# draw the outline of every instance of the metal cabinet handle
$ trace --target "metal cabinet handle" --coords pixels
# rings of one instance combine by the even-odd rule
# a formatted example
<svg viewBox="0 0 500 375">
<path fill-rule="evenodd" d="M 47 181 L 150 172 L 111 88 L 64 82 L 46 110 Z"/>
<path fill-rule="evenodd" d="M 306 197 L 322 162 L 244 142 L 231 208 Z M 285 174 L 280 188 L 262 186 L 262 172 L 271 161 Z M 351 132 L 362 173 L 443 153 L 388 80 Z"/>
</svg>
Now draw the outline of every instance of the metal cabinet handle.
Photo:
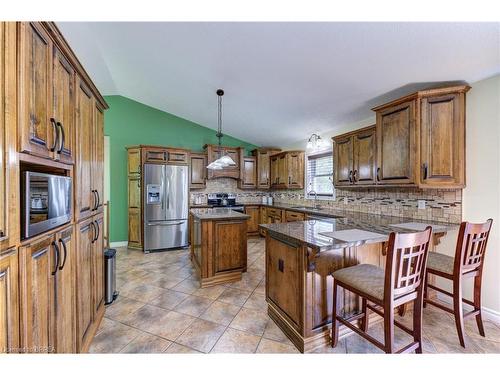
<svg viewBox="0 0 500 375">
<path fill-rule="evenodd" d="M 93 237 L 91 241 L 91 243 L 94 243 L 96 241 L 95 238 L 96 229 L 94 221 L 93 221 L 89 224 L 92 226 L 93 230 L 93 234 L 92 238 Z"/>
<path fill-rule="evenodd" d="M 62 264 L 59 268 L 59 270 L 62 270 L 64 268 L 67 258 L 67 247 L 65 241 L 63 239 L 59 239 L 59 241 L 62 245 L 64 253 L 64 258 Z"/>
<path fill-rule="evenodd" d="M 423 163 L 422 165 L 423 173 L 423 180 L 426 180 L 428 175 L 428 170 L 427 163 Z"/>
<path fill-rule="evenodd" d="M 350 170 L 349 173 L 348 178 L 350 183 L 352 184 L 353 183 L 352 178 L 352 170 Z"/>
<path fill-rule="evenodd" d="M 288 179 L 288 183 L 290 186 L 291 182 L 291 176 L 289 176 Z"/>
<path fill-rule="evenodd" d="M 376 174 L 376 178 L 379 183 L 380 179 L 380 167 L 378 167 L 377 170 Z"/>
<path fill-rule="evenodd" d="M 95 224 L 96 230 L 97 234 L 96 232 L 95 242 L 99 239 L 100 235 L 100 227 L 98 222 L 97 221 L 96 219 Z"/>
<path fill-rule="evenodd" d="M 51 152 L 54 152 L 56 149 L 57 144 L 59 139 L 59 135 L 58 128 L 56 121 L 54 118 L 50 118 L 50 122 L 52 125 L 53 130 L 54 140 L 52 147 L 50 149 Z"/>
<path fill-rule="evenodd" d="M 100 195 L 98 190 L 96 189 L 95 191 L 97 198 L 96 211 L 99 208 L 100 204 Z"/>
<path fill-rule="evenodd" d="M 96 210 L 96 206 L 97 198 L 95 192 L 95 190 L 91 190 L 92 196 L 93 194 L 94 201 L 93 206 L 91 210 L 94 211 Z"/>
<path fill-rule="evenodd" d="M 56 274 L 59 267 L 60 257 L 60 253 L 59 248 L 56 242 L 54 241 L 53 240 L 52 245 L 54 248 L 56 256 L 56 262 L 54 271 L 52 271 L 51 275 L 55 275 Z"/>
<path fill-rule="evenodd" d="M 357 181 L 356 177 L 357 171 L 358 170 L 354 170 L 353 173 L 353 183 L 356 183 Z"/>
<path fill-rule="evenodd" d="M 64 148 L 65 144 L 65 133 L 64 128 L 61 122 L 57 122 L 57 125 L 61 132 L 61 138 L 60 147 L 57 152 L 58 154 L 62 154 L 61 153 Z"/>
</svg>

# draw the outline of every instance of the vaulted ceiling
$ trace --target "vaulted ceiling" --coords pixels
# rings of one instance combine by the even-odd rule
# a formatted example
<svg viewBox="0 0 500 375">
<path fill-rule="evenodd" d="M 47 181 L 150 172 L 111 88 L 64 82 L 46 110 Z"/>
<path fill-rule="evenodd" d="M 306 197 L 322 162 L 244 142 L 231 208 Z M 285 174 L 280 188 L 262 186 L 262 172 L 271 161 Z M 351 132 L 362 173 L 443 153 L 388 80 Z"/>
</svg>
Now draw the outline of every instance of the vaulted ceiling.
<svg viewBox="0 0 500 375">
<path fill-rule="evenodd" d="M 473 82 L 500 72 L 500 23 L 203 23 L 59 22 L 59 27 L 103 95 L 122 95 L 211 128 L 217 128 L 216 88 L 225 89 L 223 132 L 262 146 L 291 144 L 307 138 L 310 133 L 330 131 L 334 128 L 370 117 L 371 107 L 423 87 L 435 86 L 443 82 L 460 81 Z"/>
</svg>

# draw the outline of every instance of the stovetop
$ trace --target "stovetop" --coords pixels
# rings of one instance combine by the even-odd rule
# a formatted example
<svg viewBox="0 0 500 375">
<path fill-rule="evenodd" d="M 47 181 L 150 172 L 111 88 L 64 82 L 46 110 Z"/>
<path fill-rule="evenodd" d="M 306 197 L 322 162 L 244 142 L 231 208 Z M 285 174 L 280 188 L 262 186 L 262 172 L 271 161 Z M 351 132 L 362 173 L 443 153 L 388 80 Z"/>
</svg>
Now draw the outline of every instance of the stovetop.
<svg viewBox="0 0 500 375">
<path fill-rule="evenodd" d="M 207 204 L 212 206 L 215 207 L 237 207 L 242 206 L 241 204 L 237 204 L 236 201 L 236 195 L 232 193 L 209 193 L 208 195 Z"/>
</svg>

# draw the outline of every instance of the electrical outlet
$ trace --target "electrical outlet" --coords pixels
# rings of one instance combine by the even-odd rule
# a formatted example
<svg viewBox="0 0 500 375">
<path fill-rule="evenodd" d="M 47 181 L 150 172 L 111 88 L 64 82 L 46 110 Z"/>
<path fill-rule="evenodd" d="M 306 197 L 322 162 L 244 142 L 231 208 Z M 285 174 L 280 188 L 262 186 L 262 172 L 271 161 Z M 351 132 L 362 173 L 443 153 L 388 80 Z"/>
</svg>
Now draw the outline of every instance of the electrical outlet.
<svg viewBox="0 0 500 375">
<path fill-rule="evenodd" d="M 419 200 L 417 201 L 418 203 L 418 209 L 425 209 L 426 207 L 426 201 L 424 200 Z"/>
<path fill-rule="evenodd" d="M 348 204 L 348 199 L 349 198 L 345 197 L 343 199 L 344 204 Z"/>
</svg>

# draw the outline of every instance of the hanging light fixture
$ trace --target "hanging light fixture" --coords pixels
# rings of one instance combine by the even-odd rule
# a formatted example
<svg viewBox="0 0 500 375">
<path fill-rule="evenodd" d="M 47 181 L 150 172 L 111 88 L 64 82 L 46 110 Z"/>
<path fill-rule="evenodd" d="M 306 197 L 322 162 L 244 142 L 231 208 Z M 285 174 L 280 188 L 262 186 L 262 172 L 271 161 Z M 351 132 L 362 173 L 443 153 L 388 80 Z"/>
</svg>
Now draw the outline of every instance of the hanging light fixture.
<svg viewBox="0 0 500 375">
<path fill-rule="evenodd" d="M 307 144 L 307 149 L 312 150 L 317 150 L 327 146 L 326 145 L 323 139 L 318 135 L 314 133 L 309 137 Z"/>
<path fill-rule="evenodd" d="M 223 136 L 222 131 L 222 96 L 224 95 L 224 91 L 221 89 L 219 89 L 215 92 L 218 96 L 218 129 L 216 135 L 218 139 L 218 159 L 210 163 L 207 167 L 207 169 L 214 170 L 220 170 L 225 167 L 237 165 L 236 164 L 233 159 L 228 155 L 224 155 L 221 145 L 221 140 Z"/>
</svg>

